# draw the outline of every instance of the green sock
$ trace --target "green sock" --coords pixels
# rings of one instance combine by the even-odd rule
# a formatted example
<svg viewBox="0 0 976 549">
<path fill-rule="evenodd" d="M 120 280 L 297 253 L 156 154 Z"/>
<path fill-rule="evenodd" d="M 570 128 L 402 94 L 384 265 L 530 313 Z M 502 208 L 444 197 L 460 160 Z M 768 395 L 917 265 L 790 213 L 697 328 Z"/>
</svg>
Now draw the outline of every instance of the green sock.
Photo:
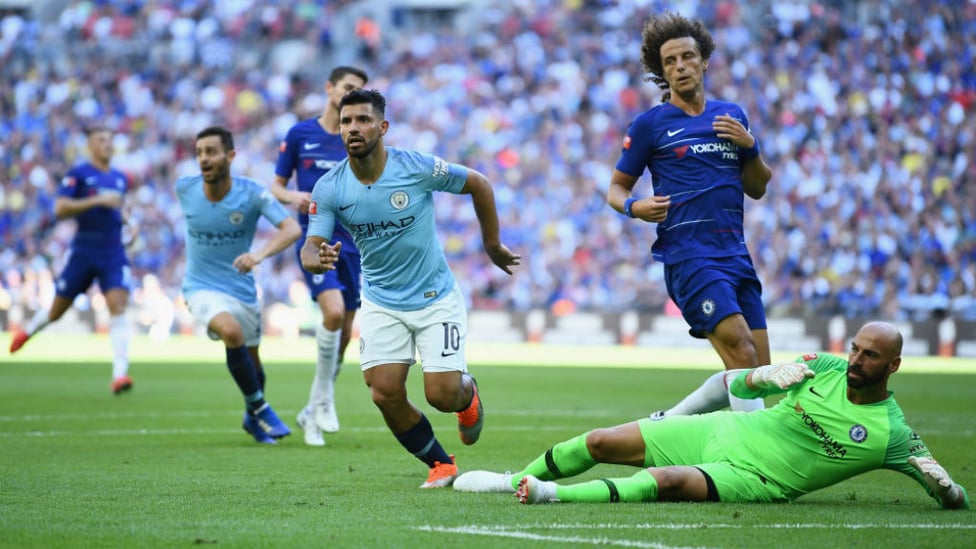
<svg viewBox="0 0 976 549">
<path fill-rule="evenodd" d="M 655 478 L 647 469 L 643 469 L 631 477 L 595 480 L 572 485 L 558 486 L 556 492 L 557 498 L 563 502 L 603 503 L 608 502 L 635 502 L 656 501 L 658 494 L 658 486 Z"/>
<path fill-rule="evenodd" d="M 527 475 L 532 475 L 541 480 L 552 480 L 574 476 L 586 471 L 593 467 L 597 462 L 593 459 L 586 447 L 586 437 L 588 432 L 555 445 L 544 454 L 538 457 L 520 472 L 515 474 L 512 481 L 515 490 L 520 479 Z"/>
</svg>

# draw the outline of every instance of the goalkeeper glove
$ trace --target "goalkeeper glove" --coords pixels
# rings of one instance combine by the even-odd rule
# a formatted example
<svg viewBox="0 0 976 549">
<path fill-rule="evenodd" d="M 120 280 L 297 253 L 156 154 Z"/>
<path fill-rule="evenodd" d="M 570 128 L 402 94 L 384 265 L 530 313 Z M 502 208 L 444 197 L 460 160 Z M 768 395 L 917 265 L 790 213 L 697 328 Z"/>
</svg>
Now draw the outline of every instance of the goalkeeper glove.
<svg viewBox="0 0 976 549">
<path fill-rule="evenodd" d="M 775 388 L 786 389 L 809 378 L 815 377 L 815 372 L 809 369 L 805 363 L 782 363 L 782 364 L 768 365 L 758 367 L 753 369 L 751 379 L 754 386 L 761 389 L 771 389 Z"/>
<path fill-rule="evenodd" d="M 945 469 L 932 457 L 922 457 L 910 456 L 907 462 L 920 472 L 929 488 L 948 506 L 959 503 L 964 500 L 960 486 L 953 481 Z"/>
</svg>

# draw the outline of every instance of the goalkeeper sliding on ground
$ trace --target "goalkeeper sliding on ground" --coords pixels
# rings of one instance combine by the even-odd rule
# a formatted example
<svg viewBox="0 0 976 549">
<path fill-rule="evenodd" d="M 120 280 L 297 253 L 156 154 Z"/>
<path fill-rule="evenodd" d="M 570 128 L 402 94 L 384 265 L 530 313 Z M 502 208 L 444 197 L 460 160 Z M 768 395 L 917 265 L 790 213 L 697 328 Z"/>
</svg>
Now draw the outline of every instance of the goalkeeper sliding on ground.
<svg viewBox="0 0 976 549">
<path fill-rule="evenodd" d="M 458 477 L 453 486 L 460 492 L 515 492 L 522 503 L 570 502 L 671 501 L 773 502 L 790 500 L 872 470 L 890 469 L 913 477 L 945 509 L 970 508 L 967 493 L 934 458 L 918 435 L 908 426 L 901 410 L 887 386 L 888 379 L 901 365 L 902 336 L 893 325 L 875 321 L 862 327 L 853 338 L 848 360 L 826 355 L 807 355 L 795 363 L 769 365 L 742 371 L 730 389 L 744 399 L 787 393 L 775 407 L 751 412 L 718 412 L 694 416 L 670 416 L 658 421 L 647 418 L 610 428 L 594 430 L 556 445 L 514 475 L 473 470 Z M 595 480 L 567 486 L 552 481 L 577 475 L 600 463 L 625 464 L 643 468 L 631 477 Z"/>
</svg>

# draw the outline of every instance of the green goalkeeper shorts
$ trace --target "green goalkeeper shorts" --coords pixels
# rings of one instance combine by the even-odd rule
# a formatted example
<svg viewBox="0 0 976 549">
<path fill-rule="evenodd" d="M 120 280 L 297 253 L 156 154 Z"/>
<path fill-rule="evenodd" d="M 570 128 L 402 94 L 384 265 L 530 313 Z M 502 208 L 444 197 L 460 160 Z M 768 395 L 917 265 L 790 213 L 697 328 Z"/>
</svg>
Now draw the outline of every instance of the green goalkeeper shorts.
<svg viewBox="0 0 976 549">
<path fill-rule="evenodd" d="M 734 428 L 728 413 L 715 413 L 706 415 L 684 416 L 672 416 L 655 421 L 645 418 L 637 421 L 645 444 L 645 467 L 661 467 L 676 465 L 696 467 L 712 479 L 721 502 L 778 502 L 788 500 L 781 488 L 770 479 L 755 471 L 736 466 L 734 462 L 735 449 L 721 447 L 713 434 L 719 430 Z"/>
</svg>

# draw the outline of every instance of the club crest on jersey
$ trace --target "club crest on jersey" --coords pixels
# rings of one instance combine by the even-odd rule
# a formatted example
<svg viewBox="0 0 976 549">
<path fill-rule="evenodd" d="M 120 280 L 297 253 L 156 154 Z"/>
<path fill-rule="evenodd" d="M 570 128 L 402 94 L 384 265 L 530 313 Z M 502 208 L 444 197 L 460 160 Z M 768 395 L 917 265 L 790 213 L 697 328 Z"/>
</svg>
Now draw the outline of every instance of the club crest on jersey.
<svg viewBox="0 0 976 549">
<path fill-rule="evenodd" d="M 856 424 L 851 427 L 849 431 L 849 435 L 852 440 L 857 443 L 862 443 L 867 439 L 868 435 L 867 429 L 862 425 Z"/>
<path fill-rule="evenodd" d="M 236 211 L 231 213 L 228 217 L 229 222 L 234 225 L 238 225 L 242 223 L 244 219 L 244 213 Z"/>
<path fill-rule="evenodd" d="M 308 211 L 309 215 L 313 215 L 317 214 L 317 207 L 316 202 L 312 201 L 309 203 L 309 207 Z"/>
<path fill-rule="evenodd" d="M 817 353 L 809 353 L 804 355 L 803 355 L 802 359 L 807 362 L 815 360 L 817 357 Z"/>
<path fill-rule="evenodd" d="M 704 314 L 708 317 L 710 317 L 714 314 L 715 310 L 715 305 L 714 301 L 710 299 L 705 299 L 701 304 L 701 309 Z"/>
<path fill-rule="evenodd" d="M 392 207 L 398 210 L 402 210 L 408 206 L 410 201 L 409 196 L 406 192 L 397 190 L 390 195 L 390 203 Z"/>
</svg>

